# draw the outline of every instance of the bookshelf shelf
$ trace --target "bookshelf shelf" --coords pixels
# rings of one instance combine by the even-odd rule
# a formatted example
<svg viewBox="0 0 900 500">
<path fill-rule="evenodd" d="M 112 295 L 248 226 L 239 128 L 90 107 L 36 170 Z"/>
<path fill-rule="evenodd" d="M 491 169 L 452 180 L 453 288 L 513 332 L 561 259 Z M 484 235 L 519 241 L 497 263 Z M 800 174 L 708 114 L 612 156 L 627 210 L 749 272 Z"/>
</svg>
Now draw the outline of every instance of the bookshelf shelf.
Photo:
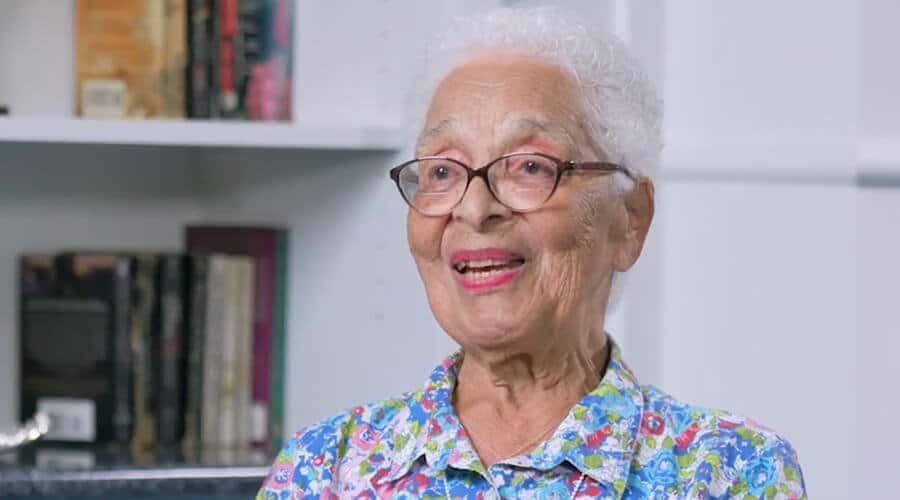
<svg viewBox="0 0 900 500">
<path fill-rule="evenodd" d="M 321 124 L 308 122 L 276 123 L 211 121 L 137 120 L 97 120 L 63 117 L 8 117 L 0 118 L 0 142 L 25 142 L 48 143 L 156 145 L 165 146 L 300 148 L 304 149 L 393 150 L 400 148 L 401 136 L 399 127 L 379 125 L 353 125 Z"/>
</svg>

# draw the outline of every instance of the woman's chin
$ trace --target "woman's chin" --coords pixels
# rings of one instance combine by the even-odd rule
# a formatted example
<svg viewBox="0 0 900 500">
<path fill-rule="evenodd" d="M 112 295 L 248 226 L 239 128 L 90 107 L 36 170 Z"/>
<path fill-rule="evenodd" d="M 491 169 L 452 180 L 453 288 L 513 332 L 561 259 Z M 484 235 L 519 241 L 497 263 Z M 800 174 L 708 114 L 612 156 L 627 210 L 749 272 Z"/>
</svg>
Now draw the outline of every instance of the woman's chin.
<svg viewBox="0 0 900 500">
<path fill-rule="evenodd" d="M 485 316 L 476 314 L 468 317 L 462 328 L 457 329 L 452 336 L 463 348 L 494 349 L 508 347 L 523 344 L 528 334 L 519 317 L 513 315 L 505 316 L 501 312 Z"/>
</svg>

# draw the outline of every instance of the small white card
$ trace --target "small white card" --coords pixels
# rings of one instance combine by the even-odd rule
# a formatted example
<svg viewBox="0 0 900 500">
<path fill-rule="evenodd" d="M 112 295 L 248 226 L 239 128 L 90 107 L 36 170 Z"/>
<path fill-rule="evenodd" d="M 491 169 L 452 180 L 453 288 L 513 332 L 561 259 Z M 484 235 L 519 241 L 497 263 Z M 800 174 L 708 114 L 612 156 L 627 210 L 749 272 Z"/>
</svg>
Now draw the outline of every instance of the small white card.
<svg viewBox="0 0 900 500">
<path fill-rule="evenodd" d="M 50 423 L 46 439 L 50 440 L 84 442 L 93 442 L 96 437 L 96 411 L 95 404 L 92 400 L 71 398 L 51 398 L 39 398 L 37 402 L 37 411 L 46 413 L 50 419 Z"/>
<path fill-rule="evenodd" d="M 127 113 L 127 89 L 124 81 L 112 79 L 90 79 L 82 81 L 81 98 L 82 115 L 87 118 L 124 118 Z"/>
<path fill-rule="evenodd" d="M 267 408 L 264 404 L 254 402 L 251 407 L 251 428 L 250 430 L 251 440 L 257 442 L 261 442 L 266 440 L 268 435 L 268 413 Z"/>
</svg>

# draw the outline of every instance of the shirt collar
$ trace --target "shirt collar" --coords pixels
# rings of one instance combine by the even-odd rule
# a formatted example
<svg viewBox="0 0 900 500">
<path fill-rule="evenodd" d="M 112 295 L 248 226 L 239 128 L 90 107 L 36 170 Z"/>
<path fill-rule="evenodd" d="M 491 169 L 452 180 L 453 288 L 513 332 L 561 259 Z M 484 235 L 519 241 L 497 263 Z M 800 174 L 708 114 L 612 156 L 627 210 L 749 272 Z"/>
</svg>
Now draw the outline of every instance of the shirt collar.
<svg viewBox="0 0 900 500">
<path fill-rule="evenodd" d="M 638 381 L 622 359 L 618 346 L 610 339 L 611 350 L 606 372 L 597 387 L 581 399 L 571 410 L 552 437 L 528 454 L 511 459 L 506 463 L 548 470 L 566 460 L 583 473 L 599 483 L 612 488 L 621 496 L 625 487 L 641 418 L 643 396 Z M 416 461 L 424 456 L 429 465 L 441 471 L 449 466 L 485 472 L 468 439 L 457 439 L 465 434 L 452 405 L 452 397 L 463 352 L 458 350 L 434 369 L 424 387 L 410 397 L 408 416 L 383 437 L 394 445 L 390 469 L 378 478 L 378 482 L 392 481 L 404 476 Z"/>
</svg>

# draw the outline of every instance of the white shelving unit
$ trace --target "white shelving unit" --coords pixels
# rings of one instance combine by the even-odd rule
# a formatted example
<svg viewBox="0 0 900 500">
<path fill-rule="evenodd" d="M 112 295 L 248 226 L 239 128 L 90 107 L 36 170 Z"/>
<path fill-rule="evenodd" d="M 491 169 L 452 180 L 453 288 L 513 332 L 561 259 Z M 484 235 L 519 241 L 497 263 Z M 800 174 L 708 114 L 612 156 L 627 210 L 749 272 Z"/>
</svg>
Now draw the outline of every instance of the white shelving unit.
<svg viewBox="0 0 900 500">
<path fill-rule="evenodd" d="M 73 117 L 73 0 L 3 0 L 0 25 L 0 102 L 10 107 L 11 115 L 0 117 L 0 430 L 18 421 L 17 257 L 21 252 L 58 250 L 62 248 L 179 249 L 183 225 L 198 222 L 275 224 L 290 229 L 286 426 L 294 429 L 348 405 L 409 389 L 409 382 L 422 379 L 433 360 L 434 325 L 407 251 L 404 233 L 405 207 L 386 174 L 403 142 L 400 107 L 416 69 L 413 55 L 420 47 L 408 42 L 429 27 L 425 24 L 393 30 L 390 23 L 407 18 L 426 8 L 408 0 L 375 3 L 361 0 L 345 3 L 296 0 L 293 122 L 288 123 L 184 120 L 92 120 Z M 406 352 L 426 352 L 419 363 L 399 363 L 392 369 L 375 369 L 364 361 L 367 356 L 397 356 L 396 345 Z M 315 381 L 343 366 L 345 376 L 320 384 Z M 460 8 L 448 1 L 434 7 L 448 13 Z M 418 312 L 409 314 L 394 303 L 407 303 Z M 364 381 L 341 389 L 351 379 Z M 419 339 L 404 338 L 419 331 Z"/>
<path fill-rule="evenodd" d="M 141 121 L 137 120 L 97 120 L 62 117 L 26 117 L 0 117 L 0 142 L 72 143 L 77 144 L 129 144 L 133 145 L 239 147 L 313 149 L 371 150 L 394 150 L 400 147 L 400 129 L 394 126 L 375 124 L 368 125 L 320 124 L 299 122 L 285 123 L 258 123 L 246 122 L 170 120 Z"/>
</svg>

